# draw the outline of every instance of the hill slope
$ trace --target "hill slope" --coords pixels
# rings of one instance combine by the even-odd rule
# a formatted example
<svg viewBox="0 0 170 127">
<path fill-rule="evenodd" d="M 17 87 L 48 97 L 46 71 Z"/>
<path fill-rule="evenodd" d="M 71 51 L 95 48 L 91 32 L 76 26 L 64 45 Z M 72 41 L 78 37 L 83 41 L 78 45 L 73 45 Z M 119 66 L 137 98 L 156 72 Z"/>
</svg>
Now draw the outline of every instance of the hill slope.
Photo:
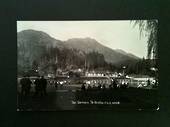
<svg viewBox="0 0 170 127">
<path fill-rule="evenodd" d="M 116 50 L 114 50 L 103 45 L 98 42 L 94 39 L 88 38 L 72 38 L 74 39 L 70 39 L 65 42 L 65 46 L 69 48 L 76 49 L 83 51 L 87 53 L 95 51 L 96 52 L 100 53 L 104 55 L 105 59 L 108 63 L 112 63 L 114 64 L 122 62 L 128 60 L 135 60 L 140 59 L 134 55 L 131 55 L 125 52 L 123 53 Z"/>
<path fill-rule="evenodd" d="M 18 58 L 18 65 L 26 65 L 31 66 L 34 60 L 35 61 L 40 61 L 40 58 L 45 54 L 48 52 L 51 52 L 51 50 L 58 50 L 62 51 L 64 49 L 73 49 L 74 53 L 74 54 L 78 54 L 75 56 L 80 56 L 79 53 L 85 54 L 83 53 L 86 53 L 87 54 L 91 52 L 98 52 L 98 53 L 103 55 L 105 60 L 107 63 L 118 64 L 123 63 L 128 61 L 132 62 L 138 60 L 139 58 L 131 54 L 129 54 L 123 51 L 120 51 L 114 50 L 103 45 L 98 42 L 94 39 L 90 38 L 73 38 L 66 41 L 64 41 L 58 40 L 53 38 L 47 34 L 41 31 L 29 30 L 23 30 L 25 31 L 18 32 L 17 37 Z"/>
</svg>

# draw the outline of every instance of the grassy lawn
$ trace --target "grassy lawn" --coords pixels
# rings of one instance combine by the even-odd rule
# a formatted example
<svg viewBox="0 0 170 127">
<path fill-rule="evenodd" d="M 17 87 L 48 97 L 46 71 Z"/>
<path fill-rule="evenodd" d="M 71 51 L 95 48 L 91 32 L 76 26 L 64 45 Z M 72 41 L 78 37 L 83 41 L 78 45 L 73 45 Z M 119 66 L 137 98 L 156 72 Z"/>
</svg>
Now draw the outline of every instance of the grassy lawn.
<svg viewBox="0 0 170 127">
<path fill-rule="evenodd" d="M 153 109 L 157 109 L 158 105 L 158 93 L 157 89 L 150 89 L 132 88 L 129 88 L 125 89 L 117 89 L 93 90 L 79 91 L 81 90 L 73 91 L 55 91 L 54 89 L 49 91 L 47 96 L 34 96 L 34 95 L 33 91 L 29 96 L 25 97 L 21 96 L 19 91 L 18 94 L 18 100 L 17 98 L 18 106 L 18 110 L 21 111 L 45 111 L 66 110 L 105 110 L 109 109 L 114 110 L 134 110 L 143 109 L 148 110 Z M 119 104 L 116 103 L 119 102 Z"/>
</svg>

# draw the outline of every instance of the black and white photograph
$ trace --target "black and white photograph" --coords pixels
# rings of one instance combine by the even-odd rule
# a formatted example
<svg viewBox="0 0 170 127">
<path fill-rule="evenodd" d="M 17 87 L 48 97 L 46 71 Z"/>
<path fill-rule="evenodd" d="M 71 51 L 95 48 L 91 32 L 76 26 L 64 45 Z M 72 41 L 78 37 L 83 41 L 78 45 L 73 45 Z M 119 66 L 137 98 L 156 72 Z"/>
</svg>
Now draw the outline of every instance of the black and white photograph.
<svg viewBox="0 0 170 127">
<path fill-rule="evenodd" d="M 79 21 L 75 20 L 57 21 L 16 21 L 17 29 L 17 82 L 17 111 L 47 111 L 70 110 L 129 110 L 159 110 L 158 94 L 159 86 L 158 73 L 159 69 L 158 60 L 158 20 L 156 19 L 144 20 L 85 20 Z"/>
</svg>

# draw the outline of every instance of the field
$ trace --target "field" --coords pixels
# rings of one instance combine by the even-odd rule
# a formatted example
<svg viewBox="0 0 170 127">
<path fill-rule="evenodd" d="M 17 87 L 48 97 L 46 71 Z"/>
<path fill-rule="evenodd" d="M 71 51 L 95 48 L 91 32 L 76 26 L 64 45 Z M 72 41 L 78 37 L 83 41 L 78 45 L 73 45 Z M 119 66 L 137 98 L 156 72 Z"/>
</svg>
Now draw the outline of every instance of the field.
<svg viewBox="0 0 170 127">
<path fill-rule="evenodd" d="M 17 111 L 46 111 L 67 110 L 157 110 L 158 106 L 158 91 L 157 89 L 153 89 L 131 88 L 123 88 L 99 90 L 95 89 L 96 90 L 88 90 L 82 91 L 75 85 L 69 86 L 69 87 L 66 85 L 60 86 L 56 88 L 52 85 L 48 85 L 47 92 L 47 96 L 34 96 L 34 86 L 32 86 L 30 95 L 28 96 L 21 96 L 20 92 L 20 88 L 18 88 L 17 104 L 18 108 Z"/>
</svg>

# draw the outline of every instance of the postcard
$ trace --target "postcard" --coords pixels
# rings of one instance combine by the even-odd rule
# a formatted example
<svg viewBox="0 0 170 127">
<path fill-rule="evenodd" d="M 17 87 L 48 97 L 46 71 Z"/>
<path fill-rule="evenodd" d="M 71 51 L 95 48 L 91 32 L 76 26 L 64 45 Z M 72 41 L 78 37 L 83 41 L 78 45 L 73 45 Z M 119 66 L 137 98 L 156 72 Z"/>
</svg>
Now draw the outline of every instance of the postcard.
<svg viewBox="0 0 170 127">
<path fill-rule="evenodd" d="M 158 20 L 154 19 L 150 20 L 110 20 L 68 21 L 17 21 L 17 111 L 47 111 L 70 110 L 159 110 L 158 93 L 158 88 L 159 84 L 158 77 L 158 40 L 157 36 L 158 26 Z"/>
</svg>

